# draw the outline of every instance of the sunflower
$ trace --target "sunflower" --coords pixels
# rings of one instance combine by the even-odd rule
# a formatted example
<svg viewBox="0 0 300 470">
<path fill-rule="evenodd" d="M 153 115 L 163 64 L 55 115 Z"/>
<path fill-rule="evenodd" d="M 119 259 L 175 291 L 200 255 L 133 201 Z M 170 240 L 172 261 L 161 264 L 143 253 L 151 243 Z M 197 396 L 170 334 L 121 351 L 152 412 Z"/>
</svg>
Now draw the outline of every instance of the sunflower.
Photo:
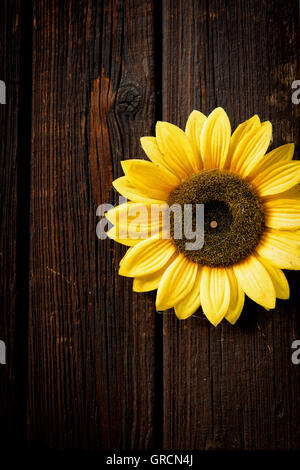
<svg viewBox="0 0 300 470">
<path fill-rule="evenodd" d="M 157 289 L 156 308 L 159 312 L 174 307 L 177 318 L 185 319 L 194 314 L 200 306 L 208 319 L 215 326 L 224 318 L 234 325 L 242 312 L 246 295 L 267 310 L 275 308 L 276 298 L 289 299 L 289 286 L 282 269 L 300 270 L 300 193 L 297 186 L 300 181 L 300 161 L 293 161 L 294 144 L 286 144 L 266 154 L 272 135 L 271 122 L 261 122 L 257 115 L 239 125 L 232 135 L 229 118 L 223 108 L 217 108 L 207 117 L 196 109 L 190 114 L 184 131 L 169 122 L 157 122 L 156 127 L 156 137 L 142 137 L 141 144 L 150 161 L 132 159 L 121 162 L 125 175 L 115 180 L 112 186 L 129 201 L 108 211 L 106 216 L 113 226 L 107 234 L 113 239 L 130 247 L 121 261 L 119 271 L 120 275 L 134 278 L 133 291 L 143 292 Z M 164 239 L 161 235 L 163 231 L 160 213 L 156 218 L 148 217 L 152 206 L 167 207 L 173 205 L 204 204 L 204 243 L 201 249 L 187 250 L 185 237 Z"/>
</svg>

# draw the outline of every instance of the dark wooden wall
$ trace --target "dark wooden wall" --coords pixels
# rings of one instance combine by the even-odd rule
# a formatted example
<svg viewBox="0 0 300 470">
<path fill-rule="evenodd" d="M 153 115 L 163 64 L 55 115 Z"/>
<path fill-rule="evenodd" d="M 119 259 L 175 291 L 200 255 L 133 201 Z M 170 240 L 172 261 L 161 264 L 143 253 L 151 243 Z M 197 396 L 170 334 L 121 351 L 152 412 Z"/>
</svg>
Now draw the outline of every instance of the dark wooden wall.
<svg viewBox="0 0 300 470">
<path fill-rule="evenodd" d="M 157 0 L 0 0 L 0 73 L 7 86 L 7 104 L 0 106 L 1 157 L 0 268 L 1 279 L 0 338 L 7 344 L 7 365 L 0 365 L 0 440 L 7 445 L 14 443 L 36 449 L 300 449 L 300 367 L 291 363 L 292 341 L 300 339 L 299 292 L 299 273 L 288 274 L 292 293 L 290 301 L 279 301 L 275 310 L 267 312 L 248 300 L 241 320 L 233 327 L 225 322 L 215 329 L 199 314 L 184 322 L 179 322 L 171 312 L 160 315 L 154 312 L 155 295 L 132 293 L 132 280 L 117 276 L 118 263 L 126 250 L 113 242 L 97 240 L 95 231 L 97 206 L 103 202 L 116 203 L 118 198 L 111 186 L 112 180 L 121 175 L 120 161 L 132 157 L 144 158 L 139 142 L 140 136 L 153 134 L 156 120 L 165 119 L 183 127 L 189 113 L 195 108 L 207 113 L 217 106 L 225 107 L 234 126 L 256 113 L 263 119 L 271 119 L 274 128 L 273 145 L 296 142 L 299 159 L 299 127 L 300 107 L 291 102 L 291 83 L 299 77 L 299 6 L 296 0 L 237 0 L 233 1 Z"/>
</svg>

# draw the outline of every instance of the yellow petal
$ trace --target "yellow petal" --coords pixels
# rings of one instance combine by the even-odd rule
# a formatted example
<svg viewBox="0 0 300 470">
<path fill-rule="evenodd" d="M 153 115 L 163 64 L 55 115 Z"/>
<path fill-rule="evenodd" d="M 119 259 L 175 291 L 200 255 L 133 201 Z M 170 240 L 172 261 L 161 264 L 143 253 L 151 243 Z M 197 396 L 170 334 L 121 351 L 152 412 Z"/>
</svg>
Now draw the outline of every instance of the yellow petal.
<svg viewBox="0 0 300 470">
<path fill-rule="evenodd" d="M 203 166 L 201 158 L 200 143 L 200 138 L 202 130 L 204 124 L 206 119 L 207 119 L 205 115 L 195 109 L 190 115 L 188 119 L 186 124 L 185 131 L 186 135 L 190 138 L 190 140 L 199 159 L 199 163 L 198 166 L 201 170 Z"/>
<path fill-rule="evenodd" d="M 242 312 L 244 305 L 245 300 L 245 296 L 244 292 L 239 285 L 233 270 L 232 268 L 227 269 L 227 273 L 230 284 L 230 292 L 231 294 L 229 307 L 225 317 L 231 324 L 235 324 Z"/>
<path fill-rule="evenodd" d="M 206 266 L 202 268 L 200 287 L 200 293 L 201 305 L 204 313 L 210 322 L 215 326 L 217 326 L 227 313 L 230 301 L 230 283 L 225 269 L 219 268 L 211 268 Z"/>
<path fill-rule="evenodd" d="M 132 201 L 138 202 L 142 202 L 148 204 L 154 203 L 159 204 L 165 202 L 165 200 L 160 200 L 149 197 L 141 191 L 139 190 L 131 184 L 126 176 L 123 176 L 113 181 L 113 185 L 116 190 L 123 196 Z"/>
<path fill-rule="evenodd" d="M 123 170 L 131 185 L 139 190 L 140 192 L 145 194 L 151 198 L 161 200 L 167 200 L 169 195 L 178 185 L 179 181 L 175 175 L 174 175 L 165 168 L 143 160 L 132 159 L 121 162 Z"/>
<path fill-rule="evenodd" d="M 251 181 L 252 185 L 256 188 L 260 196 L 264 197 L 280 193 L 286 191 L 294 186 L 300 182 L 300 161 L 293 161 L 288 163 L 278 164 L 270 167 L 258 175 Z"/>
<path fill-rule="evenodd" d="M 244 177 L 250 174 L 264 157 L 266 151 L 270 143 L 272 132 L 272 127 L 270 122 L 265 122 L 261 124 L 260 128 L 255 128 L 244 136 L 236 147 L 232 156 L 230 170 L 237 172 Z"/>
<path fill-rule="evenodd" d="M 269 168 L 274 165 L 286 163 L 291 161 L 293 157 L 295 145 L 293 144 L 285 144 L 273 150 L 265 155 L 261 161 L 255 168 L 251 175 L 251 178 L 254 178 Z"/>
<path fill-rule="evenodd" d="M 268 196 L 263 197 L 263 200 L 266 201 L 273 201 L 279 198 L 280 199 L 298 199 L 300 204 L 300 185 L 297 185 L 293 187 L 292 188 L 278 194 L 276 194 Z"/>
<path fill-rule="evenodd" d="M 265 221 L 266 226 L 277 229 L 300 229 L 300 198 L 295 199 L 281 198 L 279 193 L 278 198 L 264 201 Z"/>
<path fill-rule="evenodd" d="M 197 264 L 190 261 L 180 253 L 165 272 L 162 277 L 158 288 L 156 300 L 156 306 L 157 310 L 165 310 L 178 304 L 191 290 L 194 285 L 199 267 Z"/>
<path fill-rule="evenodd" d="M 161 233 L 162 231 L 162 221 L 159 216 L 160 212 L 162 214 L 166 213 L 168 206 L 166 203 L 160 205 L 156 204 L 148 204 L 129 202 L 120 205 L 110 210 L 105 214 L 107 219 L 114 225 L 117 227 L 115 232 L 118 237 L 122 239 L 128 238 L 135 239 L 145 239 L 151 236 L 152 237 Z M 158 210 L 154 210 L 156 207 Z"/>
<path fill-rule="evenodd" d="M 272 264 L 282 269 L 300 270 L 300 253 L 299 244 L 300 236 L 295 232 L 271 229 L 268 229 L 264 234 L 260 243 L 257 249 L 258 254 L 269 261 Z"/>
<path fill-rule="evenodd" d="M 204 167 L 206 169 L 212 169 L 217 168 L 222 169 L 226 167 L 228 151 L 229 149 L 231 134 L 231 129 L 230 122 L 226 113 L 222 108 L 216 108 L 207 118 L 203 126 L 200 139 L 200 149 Z"/>
<path fill-rule="evenodd" d="M 139 243 L 127 251 L 120 264 L 119 274 L 128 277 L 139 277 L 153 273 L 164 267 L 175 251 L 175 248 L 173 244 L 170 240 L 166 240 L 152 239 L 150 238 Z"/>
<path fill-rule="evenodd" d="M 268 272 L 273 283 L 275 289 L 276 297 L 280 299 L 288 299 L 290 295 L 290 291 L 288 282 L 282 270 L 274 266 L 269 262 L 265 259 L 261 257 L 259 257 L 260 262 L 262 263 Z"/>
<path fill-rule="evenodd" d="M 241 263 L 237 265 L 233 266 L 234 271 L 240 286 L 248 296 L 257 303 L 267 309 L 271 309 L 275 307 L 276 300 L 275 289 L 269 274 L 263 265 L 255 256 L 251 256 Z"/>
<path fill-rule="evenodd" d="M 140 239 L 124 238 L 120 238 L 119 235 L 117 227 L 113 226 L 110 230 L 107 231 L 107 236 L 117 242 L 124 245 L 129 246 L 134 246 L 141 242 L 141 237 Z"/>
<path fill-rule="evenodd" d="M 239 125 L 233 133 L 231 137 L 229 151 L 229 158 L 231 159 L 234 153 L 237 146 L 247 133 L 251 132 L 255 129 L 259 129 L 261 125 L 260 118 L 256 115 L 254 115 L 254 116 Z"/>
<path fill-rule="evenodd" d="M 192 174 L 198 171 L 199 158 L 195 153 L 192 145 L 186 134 L 178 127 L 167 122 L 157 122 L 156 127 L 156 136 L 158 145 L 160 150 L 163 154 L 168 166 L 172 171 L 175 174 L 182 179 L 185 179 Z"/>
<path fill-rule="evenodd" d="M 135 278 L 133 284 L 133 291 L 138 292 L 145 292 L 154 290 L 158 288 L 161 279 L 164 273 L 170 264 L 173 262 L 177 255 L 173 255 L 163 267 L 159 270 L 151 274 L 144 276 Z"/>
<path fill-rule="evenodd" d="M 187 318 L 194 314 L 200 306 L 201 303 L 200 298 L 200 286 L 201 272 L 201 268 L 199 268 L 197 274 L 194 284 L 190 292 L 174 307 L 175 313 L 178 318 L 182 320 Z"/>
<path fill-rule="evenodd" d="M 128 223 L 129 220 L 133 218 L 132 215 L 140 211 L 143 216 L 143 223 L 148 224 L 150 220 L 151 210 L 151 204 L 139 203 L 131 202 L 127 202 L 115 207 L 111 209 L 105 213 L 105 217 L 114 225 L 125 223 Z"/>
<path fill-rule="evenodd" d="M 149 137 L 143 137 L 140 139 L 142 148 L 148 157 L 152 162 L 156 164 L 164 167 L 171 171 L 166 162 L 164 159 L 163 155 L 160 151 L 158 146 L 157 139 L 154 137 L 147 136 Z"/>
</svg>

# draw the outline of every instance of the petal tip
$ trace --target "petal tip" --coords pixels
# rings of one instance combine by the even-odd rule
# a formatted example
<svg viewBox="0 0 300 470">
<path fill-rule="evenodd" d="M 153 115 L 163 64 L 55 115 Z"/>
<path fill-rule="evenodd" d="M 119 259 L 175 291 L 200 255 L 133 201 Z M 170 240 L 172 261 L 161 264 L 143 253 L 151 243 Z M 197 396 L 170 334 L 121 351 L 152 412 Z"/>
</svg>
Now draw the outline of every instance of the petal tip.
<svg viewBox="0 0 300 470">
<path fill-rule="evenodd" d="M 238 319 L 239 318 L 233 319 L 227 319 L 226 317 L 226 319 L 231 325 L 235 325 Z"/>
<path fill-rule="evenodd" d="M 119 192 L 118 189 L 120 181 L 121 178 L 125 178 L 124 177 L 125 176 L 120 177 L 112 181 L 112 186 L 113 186 L 115 190 Z"/>
</svg>

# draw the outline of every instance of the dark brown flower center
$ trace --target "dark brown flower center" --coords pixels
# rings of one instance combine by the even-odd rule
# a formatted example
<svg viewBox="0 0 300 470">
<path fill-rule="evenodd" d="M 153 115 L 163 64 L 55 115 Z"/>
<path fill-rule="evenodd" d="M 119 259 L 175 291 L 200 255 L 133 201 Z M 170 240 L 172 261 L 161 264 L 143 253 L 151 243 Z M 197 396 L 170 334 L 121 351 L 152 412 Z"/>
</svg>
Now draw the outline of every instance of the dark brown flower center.
<svg viewBox="0 0 300 470">
<path fill-rule="evenodd" d="M 170 194 L 168 202 L 169 206 L 176 204 L 183 206 L 188 203 L 193 206 L 192 228 L 195 232 L 196 226 L 196 204 L 204 204 L 204 244 L 201 249 L 191 250 L 186 250 L 186 243 L 191 241 L 184 236 L 184 227 L 182 227 L 183 236 L 179 239 L 173 238 L 174 243 L 178 251 L 183 253 L 189 259 L 202 265 L 213 266 L 229 266 L 239 262 L 251 254 L 258 244 L 264 229 L 264 217 L 263 206 L 254 189 L 245 181 L 235 174 L 226 171 L 214 170 L 205 170 L 183 182 Z M 174 216 L 171 223 L 171 233 L 174 238 Z M 184 217 L 181 224 L 184 225 Z"/>
</svg>

